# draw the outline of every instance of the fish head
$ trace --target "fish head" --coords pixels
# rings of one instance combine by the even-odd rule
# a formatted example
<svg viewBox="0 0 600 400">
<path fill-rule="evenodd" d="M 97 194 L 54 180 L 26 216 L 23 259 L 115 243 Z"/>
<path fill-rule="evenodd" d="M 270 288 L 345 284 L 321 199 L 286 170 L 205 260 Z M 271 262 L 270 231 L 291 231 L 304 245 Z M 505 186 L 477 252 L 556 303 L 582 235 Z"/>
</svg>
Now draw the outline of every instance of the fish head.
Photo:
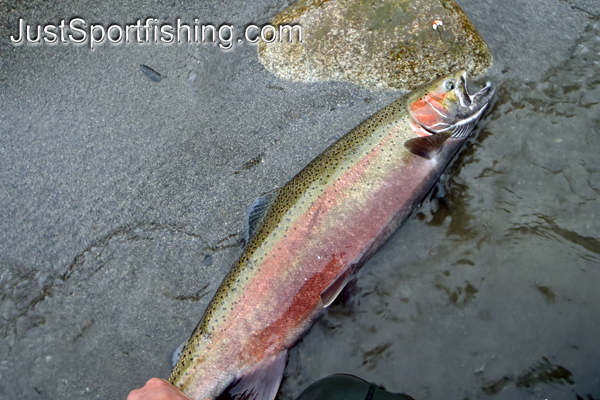
<svg viewBox="0 0 600 400">
<path fill-rule="evenodd" d="M 436 80 L 417 89 L 407 97 L 407 107 L 411 120 L 411 124 L 420 136 L 424 136 L 448 131 L 452 133 L 452 137 L 459 138 L 467 138 L 491 101 L 496 90 L 490 81 L 483 88 L 472 95 L 468 92 L 466 71 L 462 70 L 450 75 Z"/>
</svg>

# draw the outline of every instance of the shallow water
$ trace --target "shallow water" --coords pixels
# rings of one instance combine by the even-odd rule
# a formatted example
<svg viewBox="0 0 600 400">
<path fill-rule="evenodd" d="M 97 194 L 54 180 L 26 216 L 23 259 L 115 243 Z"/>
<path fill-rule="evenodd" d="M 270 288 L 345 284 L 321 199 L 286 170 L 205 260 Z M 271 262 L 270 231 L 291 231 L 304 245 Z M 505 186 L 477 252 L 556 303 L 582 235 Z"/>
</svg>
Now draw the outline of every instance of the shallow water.
<svg viewBox="0 0 600 400">
<path fill-rule="evenodd" d="M 328 144 L 399 95 L 391 92 L 372 92 L 344 83 L 301 84 L 276 80 L 259 65 L 254 47 L 223 54 L 218 49 L 185 47 L 147 47 L 105 48 L 92 53 L 85 48 L 11 47 L 2 31 L 0 142 L 0 391 L 1 398 L 121 398 L 152 376 L 168 377 L 170 354 L 191 332 L 224 274 L 241 249 L 240 233 L 245 208 L 256 196 L 287 181 Z M 600 245 L 600 28 L 595 1 L 506 1 L 501 4 L 491 1 L 459 1 L 495 54 L 495 65 L 486 78 L 499 85 L 497 103 L 423 205 L 360 272 L 339 301 L 332 305 L 291 353 L 279 398 L 291 399 L 312 382 L 334 372 L 352 373 L 394 391 L 405 391 L 416 399 L 494 399 L 567 398 L 600 399 L 599 285 Z M 263 23 L 288 2 L 222 3 L 205 2 L 197 6 L 101 5 L 85 11 L 121 22 L 145 15 L 197 15 L 212 21 L 230 18 L 235 24 Z M 4 2 L 2 11 L 13 24 L 15 14 L 43 22 L 47 15 L 69 17 L 74 10 L 62 3 L 22 5 Z M 144 64 L 164 77 L 153 83 L 139 69 Z"/>
</svg>

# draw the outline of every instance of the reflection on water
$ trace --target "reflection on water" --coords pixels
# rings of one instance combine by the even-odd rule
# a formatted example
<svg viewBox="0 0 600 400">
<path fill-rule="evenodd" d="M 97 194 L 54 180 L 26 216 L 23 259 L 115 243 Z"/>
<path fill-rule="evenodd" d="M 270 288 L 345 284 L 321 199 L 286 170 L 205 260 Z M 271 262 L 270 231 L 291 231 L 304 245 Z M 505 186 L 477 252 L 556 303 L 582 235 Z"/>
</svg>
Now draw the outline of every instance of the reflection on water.
<svg viewBox="0 0 600 400">
<path fill-rule="evenodd" d="M 352 373 L 396 391 L 404 391 L 418 399 L 465 398 L 525 399 L 534 398 L 600 398 L 596 381 L 600 365 L 600 344 L 597 339 L 600 273 L 600 65 L 600 23 L 588 27 L 566 63 L 547 72 L 541 82 L 502 81 L 497 102 L 479 136 L 460 154 L 430 198 L 360 273 L 349 304 L 334 304 L 291 354 L 280 398 L 290 399 L 309 383 L 333 372 Z M 501 82 L 501 75 L 489 79 Z"/>
</svg>

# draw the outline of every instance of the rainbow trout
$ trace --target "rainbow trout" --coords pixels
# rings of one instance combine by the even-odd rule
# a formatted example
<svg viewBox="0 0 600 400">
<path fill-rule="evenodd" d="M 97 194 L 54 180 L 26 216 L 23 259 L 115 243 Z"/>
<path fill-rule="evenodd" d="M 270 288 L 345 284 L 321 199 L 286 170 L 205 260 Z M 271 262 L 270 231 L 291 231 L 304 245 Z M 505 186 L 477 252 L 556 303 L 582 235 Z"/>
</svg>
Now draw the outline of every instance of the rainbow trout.
<svg viewBox="0 0 600 400">
<path fill-rule="evenodd" d="M 399 99 L 367 119 L 329 147 L 284 186 L 258 197 L 250 209 L 247 220 L 247 245 L 224 279 L 198 325 L 184 346 L 181 356 L 170 377 L 170 382 L 194 399 L 214 399 L 227 390 L 234 399 L 272 400 L 278 390 L 287 359 L 288 350 L 305 334 L 321 311 L 336 298 L 352 273 L 377 251 L 422 200 L 469 135 L 493 97 L 494 88 L 490 82 L 473 96 L 468 93 L 465 72 L 461 71 L 426 85 Z"/>
</svg>

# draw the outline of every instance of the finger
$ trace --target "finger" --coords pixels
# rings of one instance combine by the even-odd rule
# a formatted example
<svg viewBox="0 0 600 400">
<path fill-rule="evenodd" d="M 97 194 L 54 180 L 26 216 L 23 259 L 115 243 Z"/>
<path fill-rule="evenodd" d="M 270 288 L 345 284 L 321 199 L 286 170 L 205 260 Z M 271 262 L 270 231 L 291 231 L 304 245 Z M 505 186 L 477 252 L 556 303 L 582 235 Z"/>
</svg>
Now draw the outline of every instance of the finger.
<svg viewBox="0 0 600 400">
<path fill-rule="evenodd" d="M 133 390 L 128 394 L 127 399 L 128 400 L 137 400 L 141 399 L 142 393 L 142 388 Z"/>
</svg>

